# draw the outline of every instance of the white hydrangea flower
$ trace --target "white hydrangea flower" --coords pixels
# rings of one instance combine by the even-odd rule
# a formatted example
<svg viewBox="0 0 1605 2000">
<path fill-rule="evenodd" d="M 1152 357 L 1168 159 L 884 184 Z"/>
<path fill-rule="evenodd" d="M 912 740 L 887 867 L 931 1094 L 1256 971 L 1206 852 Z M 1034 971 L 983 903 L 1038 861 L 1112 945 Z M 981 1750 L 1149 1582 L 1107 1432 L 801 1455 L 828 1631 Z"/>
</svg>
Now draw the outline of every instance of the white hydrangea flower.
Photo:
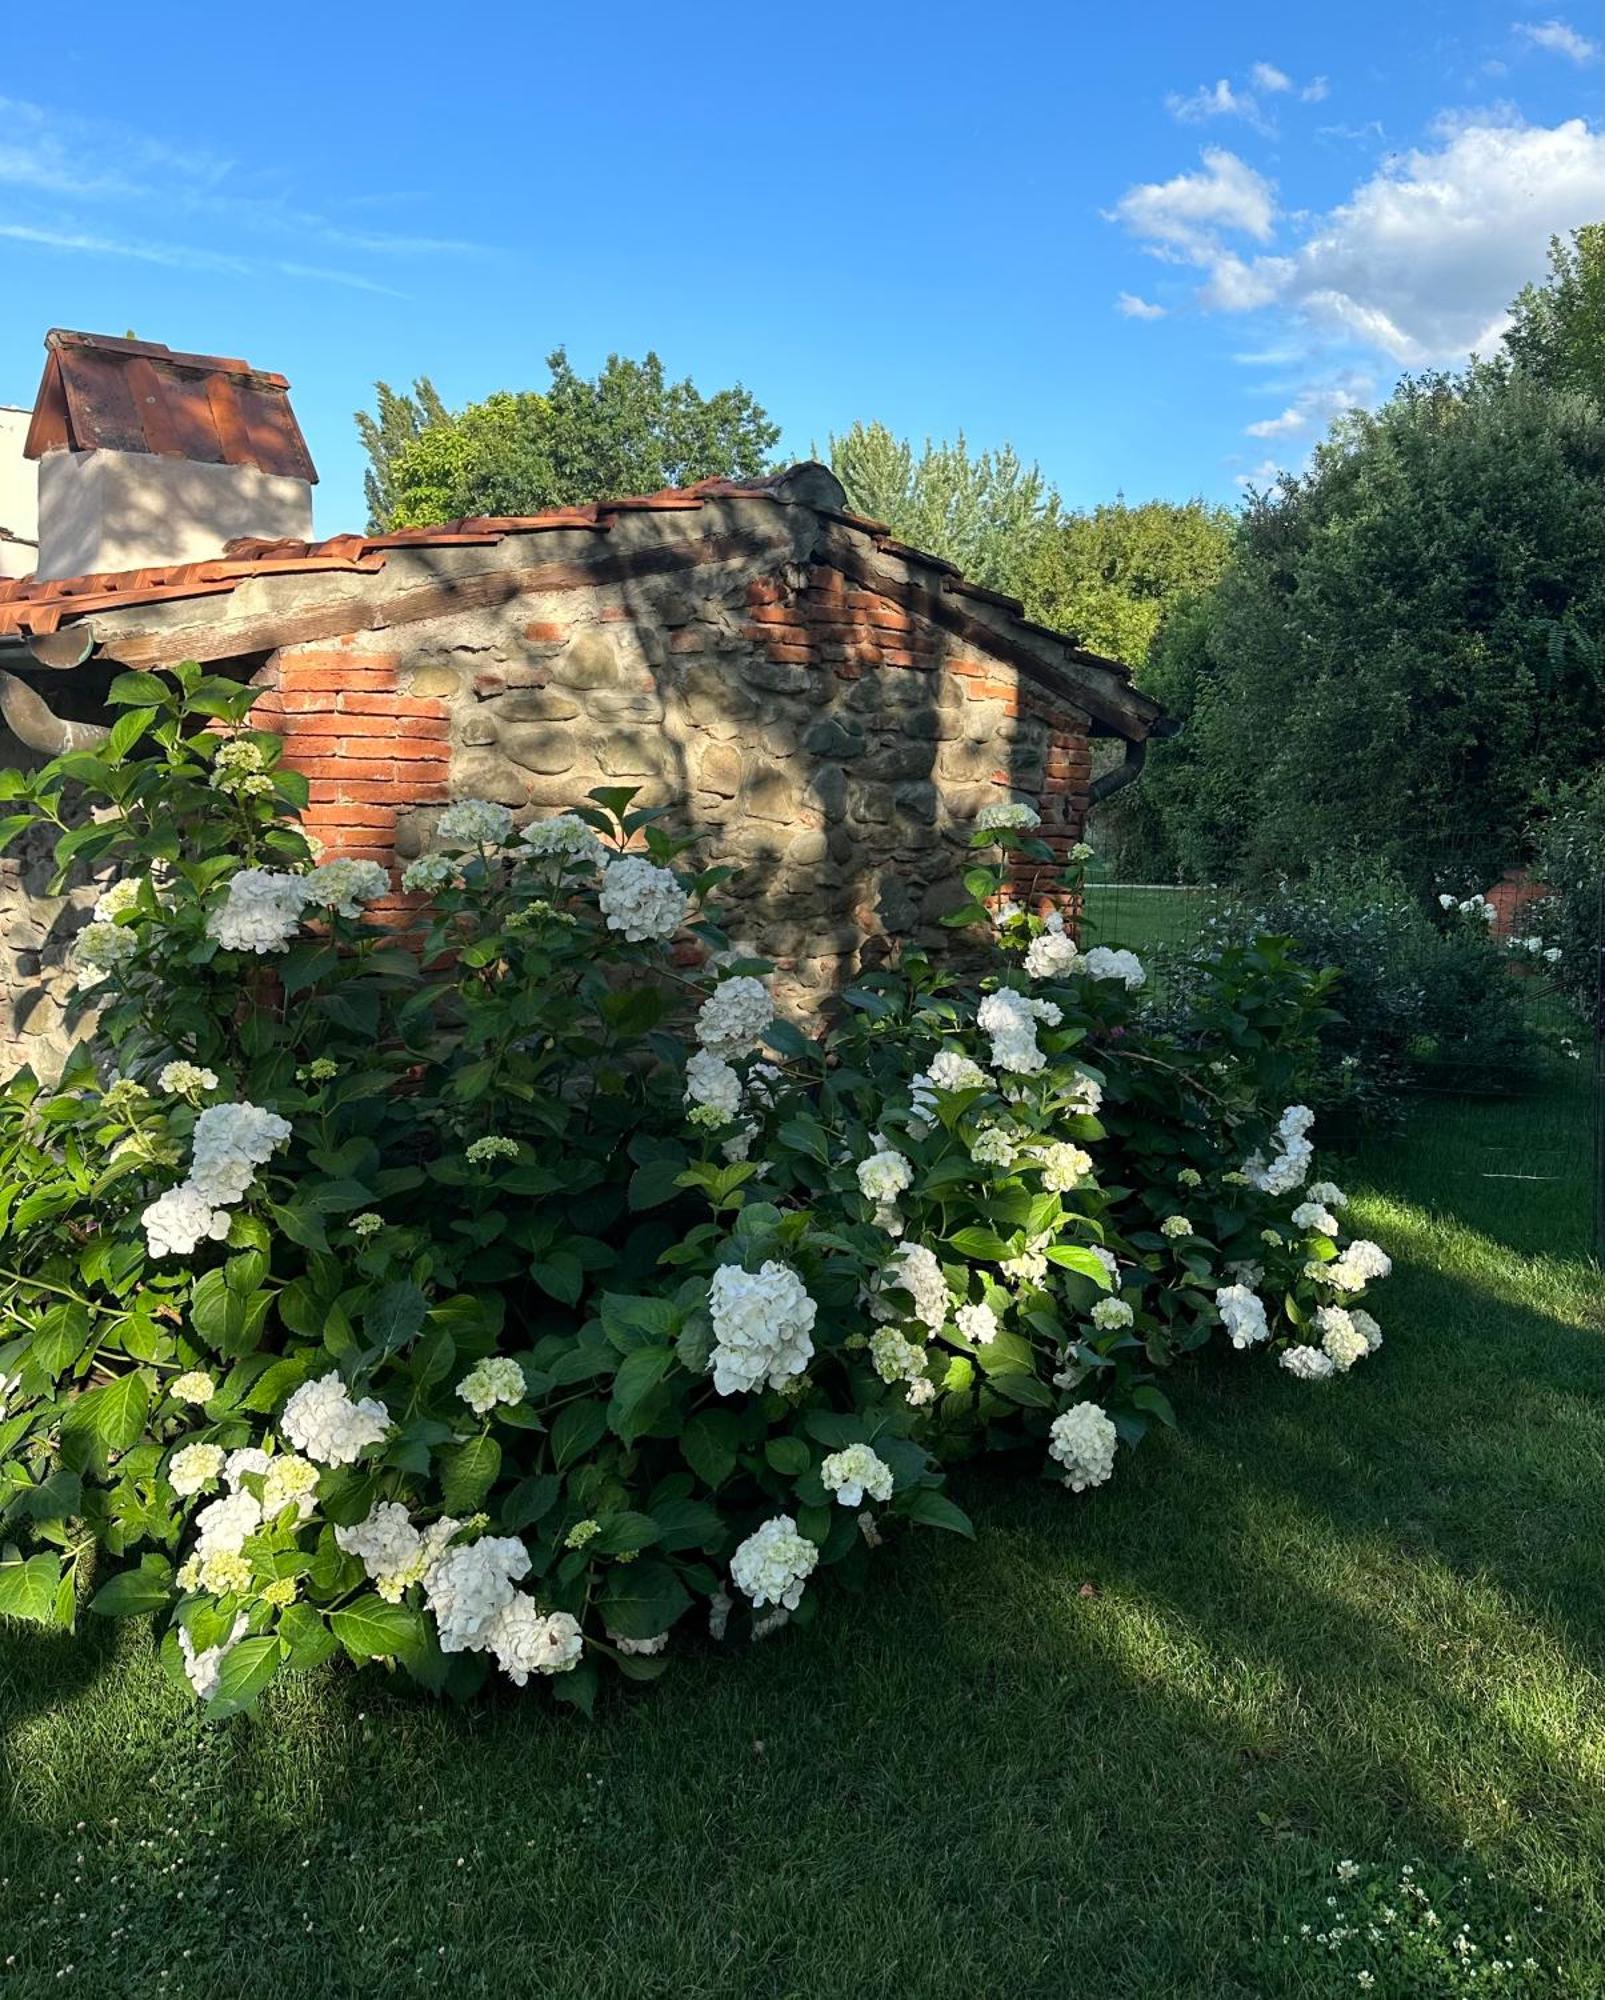
<svg viewBox="0 0 1605 2000">
<path fill-rule="evenodd" d="M 550 818 L 529 823 L 521 830 L 520 839 L 532 858 L 541 859 L 559 857 L 567 861 L 599 865 L 605 858 L 608 850 L 593 828 L 574 814 L 560 813 Z"/>
<path fill-rule="evenodd" d="M 283 1434 L 297 1450 L 320 1465 L 352 1464 L 366 1448 L 383 1440 L 391 1427 L 389 1414 L 383 1403 L 369 1397 L 354 1403 L 338 1373 L 332 1371 L 317 1379 L 303 1384 L 292 1393 L 280 1418 Z"/>
<path fill-rule="evenodd" d="M 206 927 L 208 935 L 224 948 L 261 954 L 285 950 L 298 932 L 309 896 L 307 878 L 267 869 L 244 868 L 229 879 L 226 901 L 208 915 Z"/>
<path fill-rule="evenodd" d="M 260 1447 L 241 1447 L 229 1453 L 224 1470 L 225 1481 L 231 1490 L 238 1490 L 247 1474 L 264 1474 L 271 1461 L 269 1453 Z"/>
<path fill-rule="evenodd" d="M 485 1135 L 469 1143 L 465 1150 L 465 1156 L 471 1164 L 487 1164 L 498 1159 L 515 1160 L 520 1156 L 517 1141 L 509 1137 L 498 1135 Z"/>
<path fill-rule="evenodd" d="M 506 807 L 489 801 L 469 799 L 457 802 L 447 807 L 437 824 L 436 837 L 440 844 L 461 847 L 500 847 L 508 841 L 512 831 L 512 814 Z"/>
<path fill-rule="evenodd" d="M 1010 801 L 985 805 L 976 815 L 974 825 L 977 830 L 1004 830 L 1033 831 L 1041 825 L 1040 815 L 1035 808 L 1024 802 Z"/>
<path fill-rule="evenodd" d="M 881 1289 L 898 1288 L 909 1294 L 913 1302 L 913 1315 L 933 1334 L 940 1330 L 948 1318 L 949 1298 L 946 1281 L 939 1262 L 934 1253 L 924 1245 L 904 1243 L 893 1254 L 881 1275 Z M 882 1301 L 882 1317 L 895 1316 Z"/>
<path fill-rule="evenodd" d="M 1313 1146 L 1307 1136 L 1314 1121 L 1314 1114 L 1307 1106 L 1294 1105 L 1285 1108 L 1278 1123 L 1275 1150 L 1269 1162 L 1257 1151 L 1245 1164 L 1243 1170 L 1251 1185 L 1263 1192 L 1275 1195 L 1286 1194 L 1303 1184 L 1313 1159 Z"/>
<path fill-rule="evenodd" d="M 985 1303 L 959 1305 L 953 1317 L 960 1334 L 977 1345 L 985 1345 L 995 1339 L 1001 1328 L 993 1308 Z"/>
<path fill-rule="evenodd" d="M 776 1390 L 804 1371 L 814 1351 L 811 1332 L 818 1309 L 799 1276 L 786 1265 L 770 1259 L 754 1274 L 733 1265 L 721 1266 L 710 1280 L 708 1302 L 715 1341 L 708 1364 L 718 1395 L 752 1392 L 764 1383 Z"/>
<path fill-rule="evenodd" d="M 1309 1198 L 1330 1208 L 1341 1209 L 1348 1205 L 1348 1197 L 1340 1187 L 1328 1180 L 1310 1184 L 1308 1191 Z"/>
<path fill-rule="evenodd" d="M 1389 1276 L 1392 1268 L 1391 1259 L 1375 1244 L 1364 1239 L 1357 1239 L 1346 1247 L 1337 1258 L 1325 1262 L 1313 1261 L 1306 1266 L 1306 1275 L 1343 1293 L 1355 1293 L 1363 1290 L 1369 1283 Z"/>
<path fill-rule="evenodd" d="M 1297 1345 L 1285 1349 L 1280 1356 L 1280 1366 L 1299 1379 L 1307 1381 L 1317 1381 L 1329 1378 L 1334 1372 L 1334 1364 L 1331 1358 L 1319 1348 L 1307 1345 Z"/>
<path fill-rule="evenodd" d="M 1338 1234 L 1339 1224 L 1335 1215 L 1317 1200 L 1311 1199 L 1299 1204 L 1292 1212 L 1291 1220 L 1294 1227 L 1303 1231 L 1334 1237 Z"/>
<path fill-rule="evenodd" d="M 1047 1191 L 1059 1193 L 1071 1191 L 1082 1183 L 1093 1171 L 1094 1161 L 1085 1150 L 1067 1142 L 1054 1142 L 1045 1147 L 1039 1155 L 1043 1186 Z"/>
<path fill-rule="evenodd" d="M 583 1650 L 583 1633 L 578 1621 L 568 1612 L 542 1614 L 531 1597 L 517 1593 L 491 1619 L 485 1630 L 484 1648 L 495 1654 L 498 1664 L 516 1686 L 524 1687 L 532 1673 L 552 1675 L 573 1670 L 579 1664 Z"/>
<path fill-rule="evenodd" d="M 1246 1283 L 1234 1283 L 1221 1288 L 1216 1292 L 1216 1306 L 1234 1349 L 1241 1350 L 1268 1339 L 1269 1327 L 1264 1303 Z"/>
<path fill-rule="evenodd" d="M 291 1137 L 292 1127 L 286 1119 L 252 1104 L 242 1102 L 210 1106 L 202 1110 L 196 1119 L 192 1142 L 192 1163 L 187 1183 L 204 1199 L 223 1207 L 238 1201 L 248 1192 L 257 1170 Z"/>
<path fill-rule="evenodd" d="M 231 1219 L 226 1210 L 217 1207 L 186 1183 L 161 1196 L 141 1212 L 140 1222 L 146 1233 L 149 1256 L 153 1258 L 191 1255 L 202 1241 L 222 1241 L 228 1235 Z"/>
<path fill-rule="evenodd" d="M 992 1060 L 996 1067 L 1012 1074 L 1027 1075 L 1039 1073 L 1045 1066 L 1046 1059 L 1036 1041 L 1036 1031 L 1042 1008 L 1049 1003 L 1032 1002 L 1008 987 L 984 996 L 977 1013 L 977 1025 L 990 1039 Z"/>
<path fill-rule="evenodd" d="M 272 1456 L 263 1472 L 262 1501 L 264 1519 L 274 1519 L 293 1503 L 301 1521 L 308 1519 L 314 1510 L 314 1498 L 319 1476 L 316 1466 L 307 1459 L 292 1452 Z"/>
<path fill-rule="evenodd" d="M 1012 1165 L 1016 1156 L 1016 1146 L 1013 1138 L 1006 1128 L 1000 1125 L 985 1125 L 973 1133 L 967 1142 L 971 1157 L 976 1163 L 1006 1168 Z"/>
<path fill-rule="evenodd" d="M 485 1649 L 490 1642 L 490 1630 L 498 1613 L 513 1601 L 515 1584 L 528 1574 L 531 1558 L 521 1541 L 511 1537 L 487 1537 L 466 1546 L 448 1549 L 429 1569 L 423 1582 L 429 1606 L 435 1617 L 441 1650 L 449 1653 Z"/>
<path fill-rule="evenodd" d="M 157 1082 L 160 1090 L 191 1098 L 218 1087 L 219 1079 L 214 1071 L 183 1060 L 168 1062 L 158 1073 Z"/>
<path fill-rule="evenodd" d="M 1167 1238 L 1179 1239 L 1193 1234 L 1191 1222 L 1185 1215 L 1175 1214 L 1164 1219 L 1160 1226 L 1160 1233 Z"/>
<path fill-rule="evenodd" d="M 194 1443 L 177 1450 L 169 1460 L 167 1470 L 168 1483 L 179 1497 L 190 1497 L 215 1483 L 225 1467 L 225 1454 L 217 1445 L 208 1443 Z"/>
<path fill-rule="evenodd" d="M 985 1070 L 969 1057 L 957 1051 L 943 1049 L 935 1055 L 926 1071 L 917 1074 L 910 1080 L 911 1107 L 915 1117 L 927 1124 L 934 1122 L 937 1111 L 937 1093 L 987 1088 L 991 1080 Z"/>
<path fill-rule="evenodd" d="M 599 903 L 608 928 L 630 940 L 666 942 L 673 937 L 689 911 L 690 900 L 673 874 L 640 856 L 626 855 L 609 858 L 603 871 Z"/>
<path fill-rule="evenodd" d="M 884 1328 L 871 1335 L 869 1347 L 871 1362 L 878 1377 L 885 1383 L 913 1383 L 924 1379 L 926 1363 L 925 1351 L 894 1328 Z"/>
<path fill-rule="evenodd" d="M 1384 1343 L 1380 1325 L 1370 1313 L 1359 1307 L 1352 1307 L 1348 1309 L 1350 1322 L 1366 1341 L 1368 1352 L 1374 1353 Z"/>
<path fill-rule="evenodd" d="M 480 1360 L 459 1383 L 456 1393 L 478 1415 L 483 1416 L 499 1404 L 514 1404 L 522 1401 L 528 1391 L 526 1381 L 519 1363 L 510 1357 L 493 1356 Z"/>
<path fill-rule="evenodd" d="M 89 992 L 112 976 L 139 951 L 139 938 L 136 930 L 118 923 L 92 921 L 78 932 L 73 941 L 73 964 L 76 991 Z"/>
<path fill-rule="evenodd" d="M 1103 1090 L 1101 1084 L 1094 1078 L 1078 1072 L 1071 1083 L 1067 1086 L 1066 1099 L 1067 1108 L 1074 1114 L 1094 1116 L 1101 1107 L 1103 1100 Z"/>
<path fill-rule="evenodd" d="M 92 922 L 113 923 L 120 916 L 133 910 L 138 904 L 140 883 L 138 877 L 122 877 L 112 882 L 98 895 L 91 912 Z"/>
<path fill-rule="evenodd" d="M 460 856 L 436 851 L 420 856 L 409 864 L 403 872 L 401 880 L 402 889 L 410 893 L 433 894 L 446 887 L 455 885 L 459 878 L 462 864 Z"/>
<path fill-rule="evenodd" d="M 349 917 L 359 916 L 365 904 L 387 896 L 390 889 L 389 875 L 381 865 L 371 860 L 334 859 L 317 866 L 304 879 L 309 904 Z"/>
<path fill-rule="evenodd" d="M 736 1586 L 758 1609 L 768 1604 L 794 1611 L 800 1603 L 804 1585 L 819 1561 L 816 1544 L 799 1534 L 792 1516 L 782 1514 L 770 1519 L 739 1545 L 731 1561 L 731 1577 Z"/>
<path fill-rule="evenodd" d="M 714 1116 L 717 1123 L 733 1122 L 740 1114 L 742 1099 L 741 1079 L 733 1067 L 720 1056 L 706 1049 L 698 1049 L 687 1059 L 685 1098 L 687 1105 L 704 1108 Z"/>
<path fill-rule="evenodd" d="M 1101 1331 L 1112 1331 L 1121 1330 L 1133 1324 L 1135 1315 L 1133 1309 L 1127 1301 L 1114 1296 L 1107 1296 L 1096 1301 L 1088 1314 L 1092 1324 Z"/>
<path fill-rule="evenodd" d="M 1347 1372 L 1357 1361 L 1366 1357 L 1371 1350 L 1366 1336 L 1355 1324 L 1349 1312 L 1337 1306 L 1323 1306 L 1316 1309 L 1315 1323 L 1320 1336 L 1320 1349 L 1331 1361 L 1336 1372 Z"/>
<path fill-rule="evenodd" d="M 1026 1286 L 1038 1286 L 1045 1280 L 1048 1270 L 1047 1248 L 1052 1239 L 1051 1235 L 1046 1233 L 1030 1240 L 1022 1251 L 1000 1262 L 1000 1273 L 1008 1282 Z"/>
<path fill-rule="evenodd" d="M 185 1674 L 196 1696 L 205 1703 L 211 1701 L 217 1693 L 223 1662 L 236 1644 L 244 1637 L 248 1629 L 248 1616 L 240 1612 L 236 1617 L 227 1639 L 197 1652 L 186 1629 L 179 1627 L 178 1640 Z"/>
<path fill-rule="evenodd" d="M 1102 1245 L 1088 1246 L 1093 1257 L 1102 1264 L 1108 1274 L 1111 1284 L 1119 1284 L 1119 1263 L 1114 1254 Z"/>
<path fill-rule="evenodd" d="M 336 1542 L 342 1551 L 359 1559 L 382 1599 L 398 1603 L 409 1586 L 422 1580 L 443 1556 L 461 1522 L 445 1516 L 421 1531 L 413 1525 L 403 1504 L 392 1501 L 377 1503 L 364 1522 L 334 1529 Z"/>
<path fill-rule="evenodd" d="M 262 1525 L 263 1511 L 257 1499 L 247 1491 L 238 1489 L 212 1501 L 197 1514 L 195 1523 L 197 1530 L 196 1553 L 203 1563 L 219 1554 L 239 1554 L 247 1539 Z"/>
<path fill-rule="evenodd" d="M 1146 982 L 1146 972 L 1137 956 L 1129 950 L 1115 950 L 1105 947 L 1095 947 L 1082 957 L 1078 969 L 1092 978 L 1120 982 L 1131 992 L 1139 991 Z"/>
<path fill-rule="evenodd" d="M 1047 927 L 1028 945 L 1024 962 L 1027 973 L 1033 978 L 1063 978 L 1077 970 L 1080 963 L 1080 955 L 1074 938 L 1065 930 L 1063 916 L 1054 911 L 1045 921 Z"/>
<path fill-rule="evenodd" d="M 175 1401 L 196 1405 L 203 1405 L 211 1400 L 216 1392 L 216 1380 L 208 1373 L 201 1370 L 189 1370 L 178 1375 L 169 1386 L 169 1393 Z"/>
<path fill-rule="evenodd" d="M 769 990 L 760 978 L 743 975 L 725 981 L 718 985 L 700 1007 L 696 1021 L 696 1036 L 701 1045 L 715 1055 L 728 1059 L 752 1052 L 774 1019 L 775 1009 Z"/>
<path fill-rule="evenodd" d="M 839 1504 L 852 1507 L 860 1506 L 866 1494 L 883 1503 L 892 1499 L 893 1475 L 891 1469 L 867 1443 L 857 1443 L 826 1456 L 820 1469 L 821 1480 L 827 1490 L 834 1493 Z"/>
<path fill-rule="evenodd" d="M 1055 1418 L 1050 1428 L 1049 1457 L 1064 1468 L 1063 1483 L 1075 1492 L 1105 1483 L 1112 1475 L 1119 1436 L 1115 1426 L 1097 1403 L 1083 1401 Z"/>
<path fill-rule="evenodd" d="M 856 1176 L 860 1190 L 866 1199 L 879 1203 L 893 1203 L 913 1182 L 913 1169 L 906 1157 L 888 1146 L 872 1154 L 857 1166 Z"/>
</svg>

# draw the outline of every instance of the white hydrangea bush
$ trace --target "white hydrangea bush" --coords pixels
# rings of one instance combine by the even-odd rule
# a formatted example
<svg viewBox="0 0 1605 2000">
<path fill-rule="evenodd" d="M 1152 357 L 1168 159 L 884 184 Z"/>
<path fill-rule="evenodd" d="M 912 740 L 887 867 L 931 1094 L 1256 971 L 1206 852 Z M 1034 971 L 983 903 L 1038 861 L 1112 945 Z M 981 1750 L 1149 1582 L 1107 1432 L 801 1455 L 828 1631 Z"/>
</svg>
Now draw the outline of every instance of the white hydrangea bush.
<svg viewBox="0 0 1605 2000">
<path fill-rule="evenodd" d="M 1129 954 L 1082 953 L 1066 917 L 1027 915 L 1002 893 L 1047 854 L 1028 809 L 991 813 L 973 839 L 1006 859 L 964 875 L 983 945 L 946 963 L 913 951 L 846 991 L 832 1024 L 807 1035 L 777 1009 L 769 966 L 732 950 L 714 902 L 726 871 L 692 869 L 689 844 L 621 787 L 543 817 L 460 799 L 398 885 L 373 863 L 316 858 L 296 823 L 306 788 L 247 721 L 251 692 L 187 669 L 115 683 L 126 716 L 109 751 L 7 778 L 17 816 L 62 825 L 61 862 L 117 870 L 84 935 L 85 1043 L 53 1091 L 25 1072 L 1 1088 L 0 1464 L 27 1544 L 0 1560 L 0 1613 L 71 1624 L 95 1560 L 94 1612 L 158 1615 L 169 1670 L 219 1719 L 254 1703 L 279 1675 L 379 1658 L 450 1697 L 535 1685 L 589 1709 L 603 1673 L 650 1681 L 686 1647 L 808 1624 L 830 1579 L 858 1582 L 901 1529 L 971 1530 L 946 1481 L 966 1453 L 1023 1447 L 1075 1495 L 1117 1485 L 1120 1455 L 1171 1413 L 1160 1372 L 1211 1341 L 1233 1364 L 1331 1382 L 1382 1344 L 1365 1299 L 1387 1254 L 1344 1228 L 1342 1190 L 1313 1179 L 1309 1113 L 1267 1095 L 1312 1008 L 1313 981 L 1273 956 L 1224 963 L 1213 1002 L 1228 1010 L 1252 990 L 1266 1063 L 1246 1052 L 1223 1080 L 1207 1008 L 1180 1034 L 1144 1016 L 1145 974 Z M 68 788 L 92 794 L 98 814 L 82 824 Z"/>
</svg>

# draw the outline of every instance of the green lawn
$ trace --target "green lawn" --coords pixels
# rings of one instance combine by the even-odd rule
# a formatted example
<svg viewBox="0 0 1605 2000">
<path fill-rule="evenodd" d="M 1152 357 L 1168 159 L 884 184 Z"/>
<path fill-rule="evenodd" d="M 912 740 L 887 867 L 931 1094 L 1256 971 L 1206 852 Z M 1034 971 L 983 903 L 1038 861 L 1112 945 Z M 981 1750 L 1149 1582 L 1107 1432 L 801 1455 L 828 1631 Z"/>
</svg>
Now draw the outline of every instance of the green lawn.
<svg viewBox="0 0 1605 2000">
<path fill-rule="evenodd" d="M 1380 1304 L 1388 1344 L 1348 1381 L 1311 1390 L 1249 1355 L 1174 1384 L 1184 1430 L 1149 1443 L 1090 1498 L 991 1472 L 959 1481 L 980 1525 L 975 1544 L 935 1534 L 885 1550 L 871 1593 L 736 1660 L 695 1655 L 657 1686 L 609 1699 L 590 1726 L 532 1694 L 443 1714 L 372 1674 L 315 1677 L 226 1728 L 202 1727 L 156 1671 L 146 1630 L 94 1627 L 76 1643 L 13 1630 L 0 1647 L 6 1805 L 0 1832 L 0 1994 L 298 1995 L 887 1996 L 887 2000 L 1354 1994 L 1357 1978 L 1298 1930 L 1329 1925 L 1336 1861 L 1492 1871 L 1491 1889 L 1446 1890 L 1449 1929 L 1463 1894 L 1486 1951 L 1506 1929 L 1544 1968 L 1537 1990 L 1593 2000 L 1605 1990 L 1605 1615 L 1600 1538 L 1605 1441 L 1599 1271 L 1590 1264 L 1574 1129 L 1556 1102 L 1431 1107 L 1410 1134 L 1349 1165 L 1361 1221 L 1399 1260 Z M 1513 1157 L 1530 1173 L 1546 1141 L 1566 1182 L 1495 1180 Z M 1377 1995 L 1498 1990 L 1493 1982 L 1407 1985 L 1384 1976 Z"/>
</svg>

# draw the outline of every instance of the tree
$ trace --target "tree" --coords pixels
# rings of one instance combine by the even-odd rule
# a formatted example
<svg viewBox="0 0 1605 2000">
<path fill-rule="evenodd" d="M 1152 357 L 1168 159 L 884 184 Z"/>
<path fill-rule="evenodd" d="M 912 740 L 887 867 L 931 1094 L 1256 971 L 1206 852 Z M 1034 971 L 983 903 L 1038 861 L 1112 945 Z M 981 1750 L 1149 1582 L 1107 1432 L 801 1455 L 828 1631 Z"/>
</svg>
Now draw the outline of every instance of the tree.
<svg viewBox="0 0 1605 2000">
<path fill-rule="evenodd" d="M 1605 394 L 1605 224 L 1589 224 L 1573 232 L 1570 243 L 1551 238 L 1549 283 L 1527 286 L 1512 304 L 1512 323 L 1504 337 L 1504 350 L 1515 371 L 1547 387 L 1572 390 L 1599 398 Z"/>
<path fill-rule="evenodd" d="M 416 378 L 411 395 L 395 391 L 384 381 L 375 382 L 377 414 L 359 411 L 353 415 L 370 464 L 364 480 L 369 532 L 379 532 L 391 524 L 394 504 L 393 462 L 404 447 L 415 442 L 428 428 L 450 422 L 445 405 L 427 375 Z"/>
<path fill-rule="evenodd" d="M 844 435 L 829 437 L 829 458 L 854 510 L 886 523 L 898 538 L 957 565 L 968 578 L 984 587 L 1021 598 L 1032 615 L 1039 613 L 1040 580 L 1052 534 L 1060 519 L 1060 498 L 1035 464 L 1026 465 L 1010 446 L 972 456 L 962 431 L 954 444 L 927 441 L 920 454 L 881 424 L 856 422 Z"/>
<path fill-rule="evenodd" d="M 378 420 L 358 418 L 373 463 L 369 495 L 383 502 L 382 521 L 396 528 L 479 514 L 513 515 L 694 483 L 710 477 L 752 479 L 762 476 L 780 431 L 748 391 L 738 385 L 704 398 L 688 379 L 670 384 L 655 353 L 638 362 L 612 355 L 594 380 L 580 377 L 560 347 L 547 358 L 552 381 L 544 392 L 499 392 L 454 414 L 443 411 L 406 433 L 407 411 L 396 412 L 387 430 L 383 398 Z"/>
<path fill-rule="evenodd" d="M 1185 723 L 1179 739 L 1157 749 L 1145 788 L 1187 873 L 1213 879 L 1275 879 L 1343 856 L 1379 860 L 1426 888 L 1490 880 L 1524 852 L 1530 803 L 1545 787 L 1596 761 L 1605 731 L 1605 681 L 1588 649 L 1556 643 L 1557 629 L 1605 630 L 1605 414 L 1594 400 L 1497 366 L 1405 381 L 1381 409 L 1342 418 L 1308 470 L 1250 504 L 1225 573 L 1203 609 L 1162 632 L 1146 684 Z"/>
<path fill-rule="evenodd" d="M 1157 500 L 1134 505 L 1120 500 L 1062 518 L 1044 550 L 1036 592 L 1039 614 L 1046 623 L 1073 633 L 1088 648 L 1126 662 L 1141 674 L 1162 623 L 1180 604 L 1203 595 L 1219 581 L 1232 545 L 1234 518 L 1227 510 L 1196 500 L 1180 503 Z"/>
</svg>

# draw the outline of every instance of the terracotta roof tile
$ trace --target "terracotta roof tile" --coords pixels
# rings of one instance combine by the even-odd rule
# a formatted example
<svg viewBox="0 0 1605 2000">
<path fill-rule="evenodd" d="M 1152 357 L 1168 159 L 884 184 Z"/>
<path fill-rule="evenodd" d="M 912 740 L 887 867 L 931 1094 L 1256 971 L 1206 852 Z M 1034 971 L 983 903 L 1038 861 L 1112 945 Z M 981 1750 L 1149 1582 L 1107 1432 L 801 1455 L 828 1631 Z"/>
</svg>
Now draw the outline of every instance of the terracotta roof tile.
<svg viewBox="0 0 1605 2000">
<path fill-rule="evenodd" d="M 24 449 L 29 460 L 57 450 L 89 451 L 103 449 L 179 458 L 203 463 L 253 465 L 265 473 L 316 481 L 317 474 L 288 399 L 288 384 L 284 376 L 262 372 L 237 359 L 175 352 L 160 344 L 53 329 L 46 335 L 47 361 Z"/>
</svg>

